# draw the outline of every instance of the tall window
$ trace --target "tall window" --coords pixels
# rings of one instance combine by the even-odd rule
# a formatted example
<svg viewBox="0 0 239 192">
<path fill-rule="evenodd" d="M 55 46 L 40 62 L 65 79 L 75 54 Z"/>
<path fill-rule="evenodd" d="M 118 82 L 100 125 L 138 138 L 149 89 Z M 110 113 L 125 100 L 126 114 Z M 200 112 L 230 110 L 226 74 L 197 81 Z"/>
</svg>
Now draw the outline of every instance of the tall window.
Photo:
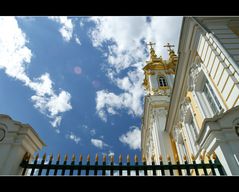
<svg viewBox="0 0 239 192">
<path fill-rule="evenodd" d="M 222 108 L 222 107 L 219 101 L 218 100 L 218 99 L 213 90 L 207 79 L 206 80 L 206 81 L 203 88 L 203 93 L 204 93 L 211 108 L 214 114 L 218 113 Z"/>
<path fill-rule="evenodd" d="M 193 117 L 191 117 L 189 124 L 191 133 L 192 133 L 193 138 L 194 142 L 195 142 L 198 135 L 198 133 L 197 128 L 193 119 Z"/>
<path fill-rule="evenodd" d="M 159 85 L 160 87 L 164 87 L 168 86 L 167 82 L 165 78 L 166 77 L 160 76 L 159 79 Z"/>
</svg>

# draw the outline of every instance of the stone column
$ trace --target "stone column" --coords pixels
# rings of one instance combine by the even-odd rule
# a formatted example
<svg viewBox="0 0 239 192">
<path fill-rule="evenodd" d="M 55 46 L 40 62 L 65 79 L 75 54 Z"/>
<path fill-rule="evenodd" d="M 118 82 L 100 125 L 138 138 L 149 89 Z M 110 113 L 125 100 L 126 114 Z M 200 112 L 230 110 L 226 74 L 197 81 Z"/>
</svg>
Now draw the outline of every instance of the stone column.
<svg viewBox="0 0 239 192">
<path fill-rule="evenodd" d="M 10 116 L 0 114 L 0 175 L 20 175 L 23 169 L 19 166 L 22 160 L 25 153 L 28 152 L 32 157 L 35 152 L 39 150 L 44 146 L 45 146 L 44 142 L 40 139 L 38 135 L 31 126 L 27 124 L 23 124 L 20 122 L 12 120 Z"/>
</svg>

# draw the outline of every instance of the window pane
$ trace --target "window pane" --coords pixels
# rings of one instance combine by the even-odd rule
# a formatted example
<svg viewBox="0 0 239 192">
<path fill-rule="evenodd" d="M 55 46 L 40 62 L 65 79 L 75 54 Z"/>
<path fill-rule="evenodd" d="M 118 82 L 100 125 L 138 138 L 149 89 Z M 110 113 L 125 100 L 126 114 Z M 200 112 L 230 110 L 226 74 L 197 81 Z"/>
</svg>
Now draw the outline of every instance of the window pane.
<svg viewBox="0 0 239 192">
<path fill-rule="evenodd" d="M 167 82 L 165 78 L 163 77 L 159 77 L 159 81 L 160 87 L 162 87 L 167 86 Z"/>
<path fill-rule="evenodd" d="M 214 114 L 218 112 L 219 112 L 220 109 L 222 109 L 222 107 L 219 102 L 211 86 L 208 81 L 207 79 L 204 85 L 203 90 L 203 91 L 205 95 L 212 110 Z"/>
</svg>

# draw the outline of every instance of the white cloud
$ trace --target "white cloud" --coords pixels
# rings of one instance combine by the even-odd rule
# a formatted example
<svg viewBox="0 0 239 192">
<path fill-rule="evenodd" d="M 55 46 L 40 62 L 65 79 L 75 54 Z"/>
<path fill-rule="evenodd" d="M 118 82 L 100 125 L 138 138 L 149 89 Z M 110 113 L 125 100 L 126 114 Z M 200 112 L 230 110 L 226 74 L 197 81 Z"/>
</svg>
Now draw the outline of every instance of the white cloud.
<svg viewBox="0 0 239 192">
<path fill-rule="evenodd" d="M 121 135 L 119 138 L 120 142 L 124 143 L 125 144 L 129 145 L 130 149 L 135 149 L 133 150 L 140 149 L 141 139 L 141 132 L 139 128 L 135 126 L 131 126 L 129 131 L 125 134 Z"/>
<path fill-rule="evenodd" d="M 77 145 L 81 139 L 81 138 L 76 135 L 72 132 L 69 133 L 71 134 L 66 134 L 66 138 L 71 140 L 75 142 Z"/>
<path fill-rule="evenodd" d="M 116 94 L 106 90 L 101 90 L 97 92 L 96 101 L 96 107 L 98 115 L 103 121 L 107 122 L 107 114 L 116 115 L 118 110 L 123 108 L 127 110 L 129 114 L 139 116 L 143 113 L 142 104 L 142 100 L 144 93 L 142 85 L 144 76 L 142 69 L 148 56 L 146 44 L 142 41 L 150 42 L 148 41 L 153 41 L 157 43 L 155 48 L 157 53 L 161 53 L 165 60 L 167 57 L 167 50 L 162 46 L 168 42 L 175 44 L 177 50 L 181 17 L 152 17 L 150 22 L 146 22 L 146 17 L 92 17 L 87 20 L 94 22 L 95 26 L 89 32 L 93 46 L 102 50 L 102 54 L 105 56 L 108 63 L 104 66 L 106 74 L 109 78 L 118 88 L 122 89 L 122 93 L 116 95 Z M 122 73 L 126 68 L 128 72 L 127 75 L 122 77 Z M 107 50 L 101 48 L 107 46 Z"/>
<path fill-rule="evenodd" d="M 81 45 L 81 41 L 80 41 L 79 37 L 75 36 L 75 40 L 77 44 Z"/>
<path fill-rule="evenodd" d="M 49 123 L 51 123 L 53 127 L 59 126 L 62 118 L 60 114 L 67 111 L 71 109 L 70 99 L 71 97 L 69 93 L 65 91 L 61 91 L 59 95 L 55 93 L 52 86 L 53 84 L 48 73 L 43 74 L 38 78 L 34 78 L 32 81 L 28 75 L 27 76 L 26 70 L 29 66 L 30 61 L 31 63 L 32 51 L 26 46 L 27 42 L 26 36 L 19 27 L 17 21 L 14 17 L 1 17 L 0 20 L 0 69 L 4 69 L 6 74 L 24 83 L 24 85 L 32 89 L 36 93 L 31 98 L 34 104 L 34 107 L 38 109 L 42 113 L 46 115 L 53 120 Z"/>
<path fill-rule="evenodd" d="M 91 129 L 90 132 L 91 136 L 94 136 L 96 134 L 96 130 L 95 129 Z"/>
<path fill-rule="evenodd" d="M 98 115 L 102 121 L 107 122 L 107 118 L 106 113 L 102 110 L 97 110 Z M 98 95 L 98 92 L 97 93 Z M 98 103 L 97 104 L 98 106 Z"/>
<path fill-rule="evenodd" d="M 96 147 L 102 149 L 104 148 L 102 147 L 105 147 L 110 146 L 102 141 L 104 140 L 96 139 L 91 139 L 91 143 Z"/>
<path fill-rule="evenodd" d="M 61 116 L 56 116 L 54 120 L 50 122 L 53 127 L 58 127 L 60 125 L 62 118 Z"/>
<path fill-rule="evenodd" d="M 70 19 L 66 16 L 52 16 L 48 18 L 52 20 L 53 20 L 59 23 L 60 25 L 61 23 L 61 29 L 60 27 L 59 31 L 61 34 L 63 38 L 66 42 L 69 42 L 70 41 L 72 37 L 73 31 L 74 26 L 71 19 Z"/>
<path fill-rule="evenodd" d="M 81 126 L 85 129 L 88 129 L 88 126 L 84 124 Z"/>
<path fill-rule="evenodd" d="M 58 135 L 60 132 L 60 130 L 59 129 L 55 129 L 55 130 Z"/>
</svg>

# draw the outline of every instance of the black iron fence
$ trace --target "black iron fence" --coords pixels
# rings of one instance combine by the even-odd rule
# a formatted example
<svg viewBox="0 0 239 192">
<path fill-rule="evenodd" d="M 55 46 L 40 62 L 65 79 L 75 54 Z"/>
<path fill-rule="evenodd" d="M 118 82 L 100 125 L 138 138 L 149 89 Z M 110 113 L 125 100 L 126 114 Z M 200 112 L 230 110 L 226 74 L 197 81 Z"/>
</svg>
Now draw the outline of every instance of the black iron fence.
<svg viewBox="0 0 239 192">
<path fill-rule="evenodd" d="M 74 153 L 70 162 L 67 161 L 68 157 L 66 154 L 64 158 L 64 161 L 60 162 L 60 157 L 59 153 L 55 162 L 53 162 L 53 155 L 51 155 L 47 161 L 45 153 L 40 161 L 37 154 L 33 161 L 30 161 L 30 154 L 26 153 L 20 165 L 23 168 L 22 175 L 78 175 L 82 175 L 86 176 L 91 175 L 97 175 L 124 176 L 124 175 L 128 176 L 137 175 L 135 176 L 162 175 L 225 175 L 223 168 L 216 156 L 215 153 L 211 156 L 207 155 L 208 160 L 207 163 L 202 155 L 200 157 L 200 163 L 196 163 L 195 157 L 192 155 L 191 159 L 191 163 L 188 162 L 186 156 L 184 158 L 184 163 L 180 164 L 178 159 L 179 158 L 175 157 L 175 164 L 172 164 L 171 159 L 168 155 L 167 159 L 168 163 L 166 164 L 163 163 L 162 156 L 159 157 L 159 164 L 155 163 L 154 156 L 152 156 L 150 165 L 146 163 L 146 159 L 144 156 L 142 159 L 142 163 L 138 163 L 138 158 L 136 155 L 134 158 L 134 162 L 132 165 L 128 154 L 127 159 L 126 165 L 122 163 L 122 155 L 119 156 L 119 159 L 117 165 L 114 161 L 114 156 L 110 156 L 110 161 L 108 165 L 106 162 L 106 157 L 104 154 L 101 166 L 98 162 L 98 156 L 96 153 L 95 161 L 92 165 L 90 162 L 90 157 L 88 154 L 85 165 L 83 162 L 83 158 L 81 154 L 77 163 Z"/>
</svg>

